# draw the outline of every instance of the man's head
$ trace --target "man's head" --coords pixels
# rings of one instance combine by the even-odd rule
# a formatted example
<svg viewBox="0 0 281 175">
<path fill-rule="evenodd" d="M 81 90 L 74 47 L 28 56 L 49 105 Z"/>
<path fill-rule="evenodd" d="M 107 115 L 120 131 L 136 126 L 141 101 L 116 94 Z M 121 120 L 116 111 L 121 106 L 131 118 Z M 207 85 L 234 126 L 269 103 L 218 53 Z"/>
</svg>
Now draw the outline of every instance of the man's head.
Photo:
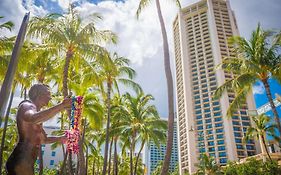
<svg viewBox="0 0 281 175">
<path fill-rule="evenodd" d="M 47 105 L 51 98 L 50 89 L 49 91 L 49 86 L 44 84 L 34 84 L 30 89 L 28 94 L 31 101 L 32 100 L 34 102 L 40 100 L 40 101 L 42 104 L 43 105 Z"/>
</svg>

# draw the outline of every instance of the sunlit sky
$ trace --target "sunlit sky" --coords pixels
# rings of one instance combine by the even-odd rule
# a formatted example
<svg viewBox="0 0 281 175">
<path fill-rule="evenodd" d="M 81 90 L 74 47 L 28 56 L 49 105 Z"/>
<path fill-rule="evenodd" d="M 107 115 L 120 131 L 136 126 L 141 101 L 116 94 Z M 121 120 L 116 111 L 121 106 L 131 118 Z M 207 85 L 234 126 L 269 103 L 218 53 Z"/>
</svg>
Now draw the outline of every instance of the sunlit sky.
<svg viewBox="0 0 281 175">
<path fill-rule="evenodd" d="M 97 12 L 103 16 L 103 20 L 96 25 L 101 29 L 109 29 L 116 33 L 119 37 L 119 43 L 115 46 L 109 46 L 110 50 L 117 51 L 119 55 L 124 56 L 131 60 L 132 66 L 138 73 L 136 80 L 143 88 L 146 93 L 152 94 L 155 98 L 154 104 L 156 104 L 158 111 L 162 117 L 167 117 L 168 110 L 167 105 L 166 84 L 163 64 L 162 41 L 155 5 L 153 0 L 150 6 L 144 10 L 138 21 L 135 16 L 139 0 L 110 1 L 90 0 L 72 0 L 82 14 L 87 14 Z M 256 27 L 259 21 L 264 29 L 281 29 L 281 0 L 230 0 L 231 7 L 235 14 L 241 36 L 249 38 L 251 33 Z M 1 31 L 1 35 L 12 35 L 17 33 L 22 19 L 26 12 L 30 11 L 32 16 L 37 15 L 41 16 L 50 13 L 58 12 L 63 13 L 67 8 L 69 4 L 69 0 L 0 0 L 0 16 L 6 17 L 0 21 L 10 20 L 15 23 L 15 27 L 12 33 L 8 31 Z M 179 9 L 174 5 L 172 0 L 161 0 L 162 9 L 165 20 L 170 47 L 170 52 L 173 70 L 174 68 L 174 55 L 173 42 L 172 23 Z M 254 87 L 254 92 L 257 108 L 267 102 L 264 89 L 261 83 L 257 83 Z M 275 81 L 271 80 L 273 95 L 277 92 L 281 95 L 281 86 Z M 181 0 L 182 8 L 199 0 Z"/>
</svg>

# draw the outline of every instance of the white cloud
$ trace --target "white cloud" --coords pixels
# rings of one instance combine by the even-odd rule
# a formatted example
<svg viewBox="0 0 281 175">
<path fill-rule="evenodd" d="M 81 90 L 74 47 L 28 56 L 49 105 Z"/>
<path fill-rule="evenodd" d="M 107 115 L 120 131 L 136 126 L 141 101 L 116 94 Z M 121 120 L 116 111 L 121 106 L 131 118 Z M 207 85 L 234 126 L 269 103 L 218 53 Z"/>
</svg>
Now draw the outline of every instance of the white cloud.
<svg viewBox="0 0 281 175">
<path fill-rule="evenodd" d="M 253 87 L 253 94 L 264 94 L 265 93 L 265 89 L 262 83 L 259 82 L 259 83 L 254 86 Z"/>
<path fill-rule="evenodd" d="M 101 29 L 109 29 L 118 34 L 119 40 L 118 44 L 115 46 L 110 46 L 110 50 L 115 51 L 120 55 L 126 57 L 131 60 L 132 64 L 138 74 L 136 81 L 141 85 L 146 93 L 151 93 L 155 98 L 155 103 L 159 111 L 161 116 L 167 116 L 167 97 L 165 76 L 163 62 L 162 38 L 160 26 L 158 19 L 156 8 L 154 3 L 150 4 L 141 14 L 139 20 L 135 16 L 138 5 L 138 1 L 132 0 L 128 0 L 124 2 L 103 1 L 97 4 L 97 5 L 89 3 L 83 3 L 78 9 L 83 16 L 89 15 L 91 13 L 99 13 L 103 16 L 103 20 L 97 25 Z M 172 2 L 166 1 L 161 1 L 161 4 L 170 46 L 170 57 L 173 62 L 173 42 L 172 23 L 177 13 L 177 7 Z"/>
<path fill-rule="evenodd" d="M 156 98 L 155 103 L 159 111 L 162 116 L 167 116 L 167 99 L 166 84 L 163 63 L 162 37 L 155 5 L 155 1 L 151 1 L 151 3 L 142 13 L 139 20 L 136 20 L 135 14 L 139 1 L 133 0 L 127 0 L 124 2 L 102 1 L 96 5 L 82 0 L 49 0 L 57 3 L 63 9 L 68 9 L 69 1 L 82 3 L 78 8 L 82 14 L 86 15 L 98 12 L 105 18 L 97 24 L 100 29 L 110 29 L 119 35 L 119 43 L 115 46 L 110 46 L 111 51 L 117 51 L 119 55 L 127 57 L 132 61 L 132 65 L 138 73 L 137 82 L 141 84 L 146 93 L 150 93 Z M 281 10 L 279 0 L 274 0 L 263 2 L 260 0 L 229 0 L 236 15 L 241 35 L 248 35 L 256 26 L 258 21 L 266 25 L 268 29 L 271 25 L 277 29 L 280 25 L 279 20 L 281 16 L 279 12 Z M 21 4 L 22 0 L 0 0 L 0 15 L 6 16 L 5 19 L 14 21 L 16 25 L 14 32 L 17 32 L 23 16 L 26 11 Z M 161 1 L 161 7 L 165 22 L 170 48 L 170 54 L 172 66 L 174 61 L 172 23 L 178 10 L 172 1 Z M 27 6 L 33 15 L 46 14 L 48 10 L 34 5 L 34 0 L 27 0 Z M 265 91 L 260 84 L 253 88 L 255 94 L 260 94 Z M 198 1 L 199 0 L 181 0 L 182 7 L 184 7 Z M 264 13 L 259 13 L 261 9 Z"/>
</svg>

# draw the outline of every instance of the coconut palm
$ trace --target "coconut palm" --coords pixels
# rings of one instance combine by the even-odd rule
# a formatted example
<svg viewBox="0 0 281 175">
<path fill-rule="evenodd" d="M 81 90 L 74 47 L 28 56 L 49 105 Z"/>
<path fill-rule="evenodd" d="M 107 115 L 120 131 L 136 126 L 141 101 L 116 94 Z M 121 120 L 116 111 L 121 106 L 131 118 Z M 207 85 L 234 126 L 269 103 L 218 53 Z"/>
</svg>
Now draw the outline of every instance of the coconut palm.
<svg viewBox="0 0 281 175">
<path fill-rule="evenodd" d="M 230 105 L 227 112 L 227 116 L 231 116 L 233 112 L 235 112 L 239 106 L 245 102 L 247 94 L 252 91 L 252 86 L 256 83 L 260 81 L 262 82 L 265 88 L 267 97 L 271 106 L 278 129 L 281 135 L 281 128 L 279 116 L 273 101 L 269 83 L 269 78 L 279 78 L 275 71 L 280 67 L 281 63 L 280 46 L 276 40 L 270 40 L 273 32 L 266 32 L 261 29 L 259 24 L 257 28 L 254 32 L 253 30 L 250 40 L 248 41 L 244 38 L 236 36 L 230 39 L 230 44 L 234 47 L 234 51 L 237 53 L 237 57 L 224 59 L 221 64 L 217 67 L 218 69 L 222 68 L 226 71 L 232 72 L 236 75 L 233 78 L 227 81 L 216 90 L 214 94 L 215 97 L 221 97 L 225 90 L 234 90 L 235 94 L 235 98 Z"/>
<path fill-rule="evenodd" d="M 13 22 L 9 21 L 8 21 L 4 23 L 1 23 L 0 26 L 0 30 L 5 29 L 7 29 L 11 31 L 14 26 Z M 0 19 L 4 18 L 4 16 L 0 16 Z"/>
<path fill-rule="evenodd" d="M 84 155 L 84 144 L 87 149 L 87 145 L 85 145 L 85 140 L 86 128 L 88 126 L 87 121 L 90 121 L 90 126 L 91 124 L 92 129 L 100 129 L 102 126 L 102 119 L 104 111 L 100 103 L 99 99 L 95 93 L 96 92 L 90 92 L 91 85 L 93 85 L 94 81 L 92 78 L 95 73 L 93 72 L 88 72 L 88 71 L 81 68 L 79 72 L 76 73 L 74 77 L 70 77 L 71 79 L 75 79 L 70 83 L 70 87 L 74 92 L 75 94 L 83 96 L 83 119 L 81 119 L 81 123 L 83 127 L 81 131 L 81 137 L 79 141 L 80 151 L 79 149 L 78 160 L 79 164 L 78 169 L 78 174 L 86 174 L 85 162 Z"/>
<path fill-rule="evenodd" d="M 214 157 L 210 156 L 209 156 L 205 153 L 200 156 L 198 166 L 197 164 L 198 169 L 196 173 L 196 174 L 201 175 L 216 175 L 221 174 L 220 168 L 217 164 Z"/>
<path fill-rule="evenodd" d="M 6 49 L 11 49 L 12 47 L 12 42 L 9 41 L 11 41 L 11 37 L 10 39 L 4 36 L 0 35 L 0 54 L 4 51 L 6 51 Z M 4 23 L 0 23 L 0 31 L 5 30 L 9 30 L 11 31 L 14 26 L 13 22 L 9 21 L 8 21 Z M 0 19 L 5 18 L 2 16 L 0 16 Z M 8 42 L 10 43 L 7 43 Z"/>
<path fill-rule="evenodd" d="M 109 41 L 116 42 L 116 36 L 111 32 L 107 30 L 98 30 L 95 25 L 96 20 L 101 19 L 100 15 L 95 14 L 91 14 L 87 18 L 81 18 L 71 4 L 68 13 L 63 15 L 59 14 L 49 14 L 44 17 L 35 17 L 31 19 L 28 32 L 28 35 L 34 38 L 38 38 L 42 40 L 43 44 L 49 44 L 49 47 L 56 48 L 59 55 L 65 54 L 65 59 L 63 71 L 63 93 L 64 97 L 68 96 L 68 84 L 67 82 L 69 74 L 69 66 L 74 59 L 78 59 L 82 62 L 94 56 L 95 55 L 91 53 L 97 53 L 98 50 L 102 49 L 98 44 Z"/>
<path fill-rule="evenodd" d="M 167 84 L 168 102 L 168 128 L 167 147 L 166 154 L 161 173 L 161 175 L 164 175 L 168 173 L 169 166 L 171 157 L 173 141 L 173 132 L 174 126 L 173 128 L 174 122 L 174 109 L 173 80 L 170 65 L 169 45 L 168 44 L 167 34 L 161 9 L 159 0 L 155 0 L 157 9 L 157 12 L 160 24 L 163 42 L 164 62 L 165 71 Z M 143 9 L 149 5 L 150 4 L 150 0 L 140 0 L 140 1 L 136 14 L 138 18 Z M 178 0 L 173 0 L 179 8 L 180 8 L 180 1 Z"/>
<path fill-rule="evenodd" d="M 130 86 L 137 91 L 141 91 L 141 87 L 136 83 L 131 79 L 133 79 L 135 75 L 135 71 L 130 67 L 129 66 L 129 61 L 128 59 L 123 57 L 119 57 L 117 53 L 115 53 L 111 56 L 108 54 L 104 54 L 103 57 L 103 61 L 98 63 L 100 69 L 98 72 L 98 74 L 100 82 L 99 86 L 102 92 L 105 92 L 104 89 L 106 89 L 106 91 L 105 95 L 103 95 L 107 112 L 106 117 L 107 115 L 106 126 L 106 134 L 105 145 L 104 160 L 103 173 L 101 174 L 105 175 L 106 173 L 108 157 L 109 139 L 110 117 L 111 119 L 111 94 L 114 87 L 119 91 L 118 88 L 118 82 L 123 84 L 127 86 Z"/>
<path fill-rule="evenodd" d="M 270 117 L 266 116 L 265 114 L 261 114 L 261 115 L 251 117 L 255 125 L 248 127 L 245 136 L 243 137 L 243 141 L 246 142 L 250 139 L 252 138 L 256 139 L 260 141 L 261 148 L 263 160 L 264 162 L 266 161 L 266 157 L 265 154 L 267 154 L 268 158 L 272 161 L 267 148 L 266 141 L 266 135 L 268 135 L 274 137 L 275 139 L 279 139 L 278 138 L 274 133 L 274 132 L 276 125 L 272 124 L 270 121 Z"/>
<path fill-rule="evenodd" d="M 119 119 L 119 127 L 116 128 L 116 131 L 122 133 L 120 134 L 126 137 L 125 142 L 129 143 L 130 155 L 130 175 L 136 175 L 139 161 L 140 155 L 145 144 L 151 141 L 158 145 L 165 140 L 166 133 L 166 129 L 167 125 L 165 121 L 161 120 L 156 109 L 154 105 L 149 104 L 152 99 L 154 98 L 150 95 L 146 95 L 140 92 L 136 97 L 131 96 L 128 92 L 123 96 L 124 100 L 123 106 L 120 106 L 120 114 L 118 115 Z M 141 145 L 137 155 L 135 163 L 133 163 L 133 157 L 135 149 L 135 144 L 139 141 Z"/>
</svg>

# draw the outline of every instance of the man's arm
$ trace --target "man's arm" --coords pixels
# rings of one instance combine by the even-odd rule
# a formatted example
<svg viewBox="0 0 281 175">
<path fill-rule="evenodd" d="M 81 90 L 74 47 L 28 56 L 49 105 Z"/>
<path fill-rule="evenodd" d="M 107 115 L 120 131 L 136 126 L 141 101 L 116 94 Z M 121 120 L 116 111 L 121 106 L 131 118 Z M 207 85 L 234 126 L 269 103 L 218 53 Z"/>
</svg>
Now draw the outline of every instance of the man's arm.
<svg viewBox="0 0 281 175">
<path fill-rule="evenodd" d="M 30 104 L 23 104 L 24 112 L 23 116 L 21 116 L 24 121 L 36 124 L 40 124 L 46 121 L 54 116 L 58 113 L 66 108 L 69 108 L 71 105 L 71 100 L 70 98 L 66 98 L 63 102 L 59 104 L 48 109 L 37 112 L 35 106 Z"/>
<path fill-rule="evenodd" d="M 67 139 L 67 137 L 65 136 L 54 136 L 48 137 L 46 133 L 42 127 L 43 140 L 41 140 L 41 144 L 50 144 L 55 142 L 59 142 L 64 143 Z"/>
<path fill-rule="evenodd" d="M 58 137 L 53 136 L 51 137 L 46 137 L 43 142 L 43 144 L 50 144 L 55 142 L 59 142 L 63 143 L 68 139 L 64 136 L 56 136 Z"/>
</svg>

